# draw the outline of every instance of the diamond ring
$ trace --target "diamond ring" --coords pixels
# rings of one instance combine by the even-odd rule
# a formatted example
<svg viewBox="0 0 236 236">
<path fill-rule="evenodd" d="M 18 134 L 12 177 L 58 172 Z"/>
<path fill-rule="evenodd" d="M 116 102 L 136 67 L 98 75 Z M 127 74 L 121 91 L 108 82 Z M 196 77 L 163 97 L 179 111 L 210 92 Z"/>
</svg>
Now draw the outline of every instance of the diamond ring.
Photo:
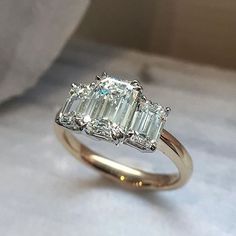
<svg viewBox="0 0 236 236">
<path fill-rule="evenodd" d="M 191 176 L 192 170 L 192 161 L 190 156 L 182 144 L 163 128 L 170 111 L 170 107 L 164 107 L 147 99 L 143 94 L 143 88 L 137 80 L 129 81 L 124 81 L 113 77 L 104 73 L 100 76 L 96 76 L 96 81 L 89 84 L 72 84 L 70 94 L 65 103 L 57 114 L 55 120 L 56 133 L 59 139 L 72 154 L 79 159 L 81 159 L 96 169 L 104 173 L 109 177 L 127 186 L 132 186 L 136 188 L 149 189 L 172 189 L 177 188 L 185 184 Z M 179 172 L 171 174 L 150 173 L 140 169 L 132 168 L 109 159 L 96 153 L 80 142 L 74 135 L 76 133 L 83 133 L 100 140 L 105 140 L 117 144 L 124 144 L 135 148 L 143 152 L 155 152 L 157 149 L 170 158 L 177 168 Z"/>
</svg>

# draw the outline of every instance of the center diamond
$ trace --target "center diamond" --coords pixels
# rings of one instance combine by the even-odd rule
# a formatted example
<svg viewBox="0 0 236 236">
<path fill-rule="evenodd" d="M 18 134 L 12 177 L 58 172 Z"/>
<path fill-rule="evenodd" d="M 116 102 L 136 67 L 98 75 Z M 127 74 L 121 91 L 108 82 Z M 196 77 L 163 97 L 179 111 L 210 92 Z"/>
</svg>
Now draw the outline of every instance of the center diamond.
<svg viewBox="0 0 236 236">
<path fill-rule="evenodd" d="M 106 136 L 110 136 L 110 132 L 101 132 L 104 127 L 96 124 L 102 123 L 103 124 L 110 124 L 117 125 L 125 131 L 128 127 L 136 109 L 139 92 L 130 83 L 125 81 L 121 81 L 115 78 L 109 77 L 105 77 L 97 84 L 91 92 L 87 104 L 86 109 L 83 115 L 89 116 L 94 125 L 90 126 L 89 130 L 86 131 L 93 135 L 99 134 L 99 137 L 101 137 L 101 133 L 104 133 L 104 138 L 109 138 Z"/>
</svg>

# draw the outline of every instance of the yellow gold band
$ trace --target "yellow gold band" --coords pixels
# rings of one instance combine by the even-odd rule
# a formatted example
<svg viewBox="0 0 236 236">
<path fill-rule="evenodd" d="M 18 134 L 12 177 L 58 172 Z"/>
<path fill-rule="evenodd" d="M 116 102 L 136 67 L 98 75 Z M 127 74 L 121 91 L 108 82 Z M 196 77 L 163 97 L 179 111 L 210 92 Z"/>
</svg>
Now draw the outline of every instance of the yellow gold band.
<svg viewBox="0 0 236 236">
<path fill-rule="evenodd" d="M 192 173 L 193 166 L 192 165 L 192 161 L 190 156 L 182 144 L 168 132 L 163 129 L 157 149 L 171 159 L 171 160 L 176 166 L 178 170 L 178 173 L 172 174 L 158 174 L 148 173 L 144 171 L 126 166 L 118 163 L 100 155 L 94 152 L 84 145 L 80 143 L 78 139 L 74 136 L 70 130 L 64 128 L 56 123 L 55 124 L 55 128 L 56 134 L 59 139 L 69 152 L 78 159 L 86 162 L 87 164 L 100 171 L 110 178 L 126 186 L 144 189 L 149 189 L 166 190 L 178 188 L 184 185 L 189 179 Z"/>
</svg>

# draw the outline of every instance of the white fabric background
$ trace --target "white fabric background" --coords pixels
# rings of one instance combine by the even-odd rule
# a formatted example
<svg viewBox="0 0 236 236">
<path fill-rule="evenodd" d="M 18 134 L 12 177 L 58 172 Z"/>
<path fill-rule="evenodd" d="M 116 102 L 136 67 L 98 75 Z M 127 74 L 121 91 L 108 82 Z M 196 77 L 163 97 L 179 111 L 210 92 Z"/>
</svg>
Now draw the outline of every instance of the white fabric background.
<svg viewBox="0 0 236 236">
<path fill-rule="evenodd" d="M 78 24 L 88 6 L 89 0 L 69 0 L 65 1 L 61 0 L 1 0 L 0 3 L 0 85 L 0 102 L 12 96 L 20 94 L 26 89 L 34 85 L 45 70 L 49 67 L 60 51 L 71 34 Z"/>
<path fill-rule="evenodd" d="M 236 94 L 236 73 L 202 67 L 134 52 L 109 48 L 98 45 L 81 43 L 69 45 L 54 65 L 36 86 L 17 99 L 13 99 L 0 107 L 1 156 L 0 163 L 0 235 L 9 236 L 16 235 L 27 236 L 56 235 L 90 235 L 103 236 L 107 235 L 168 236 L 173 235 L 190 236 L 235 236 L 236 204 L 236 194 L 235 190 L 236 176 L 235 144 L 236 136 L 235 110 Z M 66 96 L 71 82 L 91 81 L 96 74 L 104 70 L 111 73 L 143 80 L 146 94 L 154 100 L 166 105 L 170 105 L 172 109 L 166 128 L 183 142 L 193 157 L 194 173 L 191 180 L 184 188 L 169 192 L 138 192 L 125 190 L 102 177 L 93 170 L 74 159 L 57 141 L 53 132 L 53 120 L 56 112 Z M 87 141 L 96 149 L 102 149 L 112 155 L 120 150 L 114 146 L 108 146 L 102 142 Z M 123 159 L 131 155 L 132 149 L 122 149 Z M 140 159 L 144 156 L 135 152 L 134 162 Z M 157 157 L 156 166 L 161 163 Z"/>
</svg>

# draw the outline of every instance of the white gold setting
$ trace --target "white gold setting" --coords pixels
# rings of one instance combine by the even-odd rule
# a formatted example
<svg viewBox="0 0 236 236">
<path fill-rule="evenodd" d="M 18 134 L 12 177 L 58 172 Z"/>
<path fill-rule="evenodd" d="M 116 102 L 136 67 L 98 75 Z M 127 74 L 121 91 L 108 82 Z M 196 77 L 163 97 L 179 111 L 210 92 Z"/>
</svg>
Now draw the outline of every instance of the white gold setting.
<svg viewBox="0 0 236 236">
<path fill-rule="evenodd" d="M 170 111 L 170 107 L 164 107 L 156 103 L 153 103 L 147 99 L 142 93 L 143 89 L 139 82 L 135 80 L 131 81 L 125 81 L 109 76 L 105 72 L 100 76 L 96 76 L 96 81 L 86 85 L 78 85 L 72 84 L 70 95 L 61 109 L 56 118 L 56 122 L 60 125 L 71 130 L 80 132 L 83 131 L 87 134 L 96 138 L 106 140 L 117 144 L 122 143 L 133 146 L 141 151 L 149 152 L 156 150 L 158 141 L 164 126 L 165 122 Z"/>
</svg>

